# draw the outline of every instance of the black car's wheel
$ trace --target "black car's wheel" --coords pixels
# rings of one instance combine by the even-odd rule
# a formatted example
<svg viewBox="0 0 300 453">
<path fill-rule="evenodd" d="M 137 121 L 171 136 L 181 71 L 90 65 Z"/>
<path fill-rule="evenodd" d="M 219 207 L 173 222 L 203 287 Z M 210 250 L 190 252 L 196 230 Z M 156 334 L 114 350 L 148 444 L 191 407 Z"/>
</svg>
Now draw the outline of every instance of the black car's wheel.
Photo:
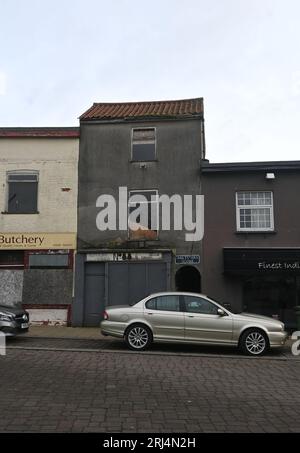
<svg viewBox="0 0 300 453">
<path fill-rule="evenodd" d="M 150 329 L 146 326 L 142 324 L 135 324 L 128 328 L 125 334 L 125 340 L 130 349 L 141 351 L 144 350 L 150 346 L 152 342 L 152 334 Z"/>
<path fill-rule="evenodd" d="M 268 339 L 265 333 L 258 329 L 250 329 L 243 333 L 240 339 L 240 347 L 243 352 L 248 355 L 257 356 L 263 355 L 267 352 L 269 348 L 269 344 Z"/>
</svg>

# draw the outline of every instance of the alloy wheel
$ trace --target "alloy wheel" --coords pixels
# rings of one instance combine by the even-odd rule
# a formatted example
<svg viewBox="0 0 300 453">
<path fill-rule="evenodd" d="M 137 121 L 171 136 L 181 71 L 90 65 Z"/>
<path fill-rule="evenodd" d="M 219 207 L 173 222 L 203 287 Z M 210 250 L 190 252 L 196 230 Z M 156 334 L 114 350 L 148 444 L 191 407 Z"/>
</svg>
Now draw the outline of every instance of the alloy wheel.
<svg viewBox="0 0 300 453">
<path fill-rule="evenodd" d="M 257 332 L 252 332 L 246 337 L 245 344 L 247 351 L 251 354 L 256 355 L 260 354 L 265 350 L 266 346 L 266 341 L 264 335 L 259 332 L 255 331 Z"/>
<path fill-rule="evenodd" d="M 136 326 L 131 329 L 128 334 L 128 342 L 131 347 L 135 349 L 140 349 L 145 348 L 149 341 L 149 335 L 147 331 L 147 330 L 142 327 Z"/>
</svg>

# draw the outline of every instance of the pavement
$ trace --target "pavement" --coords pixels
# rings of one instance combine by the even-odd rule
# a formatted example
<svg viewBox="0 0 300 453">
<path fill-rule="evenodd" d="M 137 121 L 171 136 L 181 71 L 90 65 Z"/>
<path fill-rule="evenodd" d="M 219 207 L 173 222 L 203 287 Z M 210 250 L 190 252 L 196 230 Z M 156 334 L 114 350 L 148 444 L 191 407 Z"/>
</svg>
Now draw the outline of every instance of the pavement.
<svg viewBox="0 0 300 453">
<path fill-rule="evenodd" d="M 102 351 L 119 352 L 133 354 L 141 354 L 141 352 L 132 351 L 128 349 L 123 339 L 120 339 L 102 335 L 99 328 L 85 327 L 40 326 L 31 326 L 28 333 L 7 339 L 7 348 L 12 349 L 63 350 L 83 352 L 94 351 Z M 181 344 L 153 343 L 150 349 L 142 353 L 151 355 L 155 354 L 168 355 L 190 355 L 217 356 L 249 358 L 241 353 L 237 348 L 231 347 L 225 347 L 207 346 L 192 344 Z M 295 360 L 300 359 L 300 356 L 292 356 L 291 351 L 292 342 L 289 338 L 284 348 L 269 351 L 268 354 L 258 359 L 280 359 L 282 360 L 291 358 Z M 249 359 L 257 359 L 255 356 Z"/>
<path fill-rule="evenodd" d="M 42 325 L 40 326 L 30 326 L 29 331 L 24 335 L 27 337 L 53 338 L 86 339 L 107 339 L 100 332 L 100 328 L 96 327 L 76 327 L 54 326 Z"/>
<path fill-rule="evenodd" d="M 29 330 L 26 334 L 22 335 L 22 337 L 39 338 L 52 338 L 75 339 L 102 340 L 111 340 L 113 337 L 108 337 L 101 334 L 100 328 L 96 327 L 75 327 L 57 326 L 42 325 L 38 326 L 31 326 Z M 286 347 L 290 348 L 293 341 L 289 338 L 286 343 Z"/>
</svg>

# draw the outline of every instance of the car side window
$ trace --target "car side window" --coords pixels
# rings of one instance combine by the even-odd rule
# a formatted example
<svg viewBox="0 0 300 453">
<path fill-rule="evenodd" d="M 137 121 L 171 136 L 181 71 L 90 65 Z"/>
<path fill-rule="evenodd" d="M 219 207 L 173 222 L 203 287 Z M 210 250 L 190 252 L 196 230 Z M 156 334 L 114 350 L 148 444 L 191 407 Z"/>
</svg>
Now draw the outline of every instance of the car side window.
<svg viewBox="0 0 300 453">
<path fill-rule="evenodd" d="M 156 310 L 156 298 L 154 298 L 152 299 L 147 301 L 146 303 L 146 307 L 147 309 L 151 309 Z"/>
<path fill-rule="evenodd" d="M 218 307 L 212 303 L 205 299 L 198 297 L 188 296 L 184 296 L 185 306 L 186 312 L 192 313 L 207 314 L 217 315 L 218 314 L 217 309 L 218 311 Z"/>
<path fill-rule="evenodd" d="M 179 312 L 180 311 L 180 307 L 179 296 L 175 295 L 167 295 L 165 296 L 159 296 L 155 298 L 148 301 L 147 300 L 146 307 L 148 309 L 164 311 L 175 311 Z"/>
</svg>

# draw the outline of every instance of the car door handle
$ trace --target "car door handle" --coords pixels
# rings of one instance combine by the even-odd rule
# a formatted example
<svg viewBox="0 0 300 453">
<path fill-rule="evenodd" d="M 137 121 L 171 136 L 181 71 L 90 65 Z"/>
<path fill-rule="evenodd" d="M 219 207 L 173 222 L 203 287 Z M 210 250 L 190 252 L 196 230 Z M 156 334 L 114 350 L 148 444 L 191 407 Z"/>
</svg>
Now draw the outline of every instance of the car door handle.
<svg viewBox="0 0 300 453">
<path fill-rule="evenodd" d="M 194 318 L 194 315 L 188 315 L 189 318 Z"/>
<path fill-rule="evenodd" d="M 149 315 L 153 315 L 153 313 L 146 313 Z"/>
</svg>

